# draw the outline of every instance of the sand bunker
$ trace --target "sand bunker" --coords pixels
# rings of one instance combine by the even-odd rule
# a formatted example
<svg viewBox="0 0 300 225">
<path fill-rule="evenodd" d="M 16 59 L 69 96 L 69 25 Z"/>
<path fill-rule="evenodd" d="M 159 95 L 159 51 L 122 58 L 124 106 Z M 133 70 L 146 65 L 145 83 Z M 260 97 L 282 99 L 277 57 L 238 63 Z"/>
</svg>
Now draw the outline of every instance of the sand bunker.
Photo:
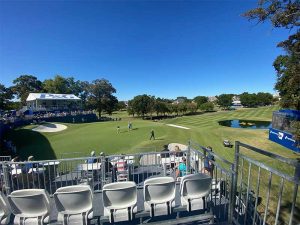
<svg viewBox="0 0 300 225">
<path fill-rule="evenodd" d="M 171 143 L 168 145 L 168 149 L 171 151 L 175 151 L 175 146 L 178 146 L 181 151 L 183 151 L 188 150 L 188 146 L 183 144 L 177 143 Z"/>
<path fill-rule="evenodd" d="M 178 128 L 185 129 L 191 129 L 183 126 L 182 126 L 171 124 L 167 124 L 165 125 Z"/>
<path fill-rule="evenodd" d="M 49 123 L 45 123 L 45 124 L 40 125 L 37 127 L 31 130 L 34 130 L 32 131 L 43 132 L 57 132 L 67 129 L 67 126 L 60 124 Z"/>
</svg>

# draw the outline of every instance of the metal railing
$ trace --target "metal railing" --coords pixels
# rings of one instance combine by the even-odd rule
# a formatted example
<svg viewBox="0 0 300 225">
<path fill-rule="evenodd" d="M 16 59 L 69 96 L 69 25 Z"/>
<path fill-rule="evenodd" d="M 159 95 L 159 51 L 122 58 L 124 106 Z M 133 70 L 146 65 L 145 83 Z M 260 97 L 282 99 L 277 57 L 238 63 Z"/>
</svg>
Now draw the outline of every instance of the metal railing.
<svg viewBox="0 0 300 225">
<path fill-rule="evenodd" d="M 52 160 L 28 162 L 16 162 L 4 161 L 0 162 L 1 171 L 0 186 L 2 192 L 8 194 L 15 190 L 27 188 L 44 188 L 52 195 L 59 187 L 80 184 L 89 184 L 95 192 L 100 192 L 105 184 L 113 182 L 126 180 L 135 181 L 138 187 L 142 189 L 145 179 L 156 176 L 172 176 L 179 182 L 177 166 L 186 158 L 186 170 L 182 175 L 197 173 L 209 173 L 213 178 L 209 205 L 209 213 L 213 214 L 216 222 L 231 224 L 249 224 L 253 225 L 270 224 L 294 224 L 299 223 L 299 208 L 300 198 L 298 191 L 300 172 L 300 165 L 299 161 L 288 159 L 277 155 L 239 142 L 235 142 L 235 162 L 230 162 L 209 149 L 190 141 L 187 150 L 179 152 L 151 152 L 93 157 L 67 158 Z M 276 169 L 271 165 L 278 164 L 284 164 L 283 171 Z M 255 158 L 253 152 L 267 160 L 262 162 Z M 207 163 L 211 164 L 211 170 L 207 171 Z"/>
<path fill-rule="evenodd" d="M 235 162 L 234 177 L 236 178 L 233 185 L 235 196 L 235 208 L 237 209 L 234 214 L 234 224 L 264 224 L 290 224 L 288 225 L 299 224 L 300 206 L 300 197 L 298 194 L 298 190 L 300 174 L 300 162 L 296 160 L 286 158 L 254 147 L 240 142 L 235 142 Z M 275 163 L 277 169 L 274 168 Z M 252 153 L 258 153 L 255 155 Z"/>
<path fill-rule="evenodd" d="M 5 161 L 11 161 L 11 156 L 0 156 L 0 162 Z"/>
</svg>

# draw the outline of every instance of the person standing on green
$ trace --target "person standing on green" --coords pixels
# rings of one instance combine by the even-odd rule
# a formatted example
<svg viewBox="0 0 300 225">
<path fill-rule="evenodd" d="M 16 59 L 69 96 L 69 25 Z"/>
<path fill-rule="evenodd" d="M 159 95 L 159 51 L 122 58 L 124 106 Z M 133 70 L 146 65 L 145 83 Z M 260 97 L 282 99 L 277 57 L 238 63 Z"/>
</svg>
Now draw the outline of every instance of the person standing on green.
<svg viewBox="0 0 300 225">
<path fill-rule="evenodd" d="M 155 130 L 151 129 L 150 136 L 150 141 L 153 137 L 153 140 L 155 140 L 155 136 L 154 131 Z"/>
</svg>

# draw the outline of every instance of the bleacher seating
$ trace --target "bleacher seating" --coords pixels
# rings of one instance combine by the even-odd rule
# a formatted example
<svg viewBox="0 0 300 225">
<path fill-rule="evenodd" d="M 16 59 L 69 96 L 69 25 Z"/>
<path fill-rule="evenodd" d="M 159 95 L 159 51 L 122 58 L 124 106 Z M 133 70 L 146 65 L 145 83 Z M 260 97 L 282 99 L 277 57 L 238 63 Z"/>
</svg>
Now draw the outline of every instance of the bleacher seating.
<svg viewBox="0 0 300 225">
<path fill-rule="evenodd" d="M 87 185 L 73 185 L 75 186 L 60 187 L 54 194 L 54 198 L 57 210 L 58 210 L 58 221 L 63 222 L 64 225 L 71 224 L 75 223 L 84 225 L 88 224 L 88 219 L 93 219 L 93 209 L 92 205 L 93 199 L 93 194 L 91 188 Z"/>
<path fill-rule="evenodd" d="M 14 222 L 21 225 L 36 224 L 44 224 L 49 223 L 50 205 L 50 199 L 48 193 L 43 189 L 21 189 L 23 190 L 18 190 L 11 193 L 8 197 L 8 201 L 10 205 L 12 211 L 15 216 Z"/>
<path fill-rule="evenodd" d="M 8 224 L 10 216 L 10 206 L 15 218 L 15 224 L 44 224 L 49 222 L 50 206 L 50 199 L 48 193 L 43 189 L 23 189 L 11 193 L 8 197 L 9 206 L 5 201 L 5 197 L 1 192 L 0 203 L 1 209 L 0 214 L 1 224 Z M 78 224 L 87 225 L 89 220 L 93 219 L 93 193 L 89 185 L 73 185 L 64 187 L 58 188 L 53 196 L 55 205 L 58 212 L 57 221 L 65 225 L 70 224 Z M 109 223 L 124 221 L 133 221 L 137 212 L 137 187 L 135 182 L 123 181 L 104 185 L 102 191 L 102 204 L 104 208 L 103 218 L 108 218 Z M 143 197 L 144 207 L 143 212 L 148 214 L 151 218 L 164 215 L 171 215 L 175 206 L 176 184 L 174 178 L 170 177 L 153 177 L 145 180 L 144 184 Z M 203 209 L 205 207 L 203 199 L 208 197 L 210 193 L 212 179 L 207 174 L 193 174 L 184 176 L 181 181 L 180 186 L 181 206 L 186 206 L 188 211 Z"/>
<path fill-rule="evenodd" d="M 205 204 L 208 196 L 209 196 L 211 189 L 211 185 L 212 179 L 209 175 L 205 174 L 190 174 L 192 175 L 187 175 L 182 178 L 180 187 L 181 203 L 182 205 L 187 207 L 187 211 L 199 210 L 202 209 L 206 208 Z"/>
<path fill-rule="evenodd" d="M 136 206 L 137 202 L 137 187 L 135 182 L 124 181 L 126 182 L 118 182 L 104 185 L 102 195 L 103 193 L 104 216 L 109 216 L 109 222 L 130 221 L 134 218 L 134 214 L 138 211 Z"/>
<path fill-rule="evenodd" d="M 144 205 L 145 211 L 146 211 L 150 212 L 150 216 L 152 217 L 162 215 L 169 215 L 172 213 L 172 209 L 175 205 L 175 193 L 176 191 L 175 182 L 174 178 L 170 177 L 154 177 L 156 178 L 152 178 L 145 180 L 144 185 Z"/>
</svg>

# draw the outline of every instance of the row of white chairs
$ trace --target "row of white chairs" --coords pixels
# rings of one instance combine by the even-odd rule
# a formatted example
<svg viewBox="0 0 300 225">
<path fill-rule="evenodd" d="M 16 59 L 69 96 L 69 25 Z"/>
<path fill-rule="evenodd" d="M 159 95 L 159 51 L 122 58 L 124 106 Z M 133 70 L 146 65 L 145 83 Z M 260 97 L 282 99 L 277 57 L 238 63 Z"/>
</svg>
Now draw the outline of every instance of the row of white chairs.
<svg viewBox="0 0 300 225">
<path fill-rule="evenodd" d="M 0 214 L 1 224 L 7 224 L 10 219 L 10 210 L 15 216 L 15 223 L 22 225 L 25 224 L 44 224 L 49 222 L 50 208 L 50 198 L 47 192 L 43 189 L 25 189 L 12 192 L 7 198 L 1 194 L 0 206 L 1 210 Z M 54 194 L 54 200 L 58 213 L 58 221 L 64 224 L 81 224 L 86 225 L 89 219 L 93 219 L 93 193 L 91 189 L 88 185 L 75 185 L 59 188 Z M 127 181 L 125 182 L 118 182 L 104 185 L 102 193 L 104 212 L 104 216 L 108 217 L 111 223 L 122 221 L 131 221 L 137 212 L 137 185 L 133 182 Z M 144 185 L 144 210 L 149 213 L 151 217 L 163 215 L 170 215 L 175 205 L 175 199 L 176 187 L 175 180 L 171 177 L 156 177 L 145 180 Z M 205 208 L 204 204 L 210 194 L 212 180 L 211 177 L 205 174 L 193 174 L 184 176 L 181 180 L 180 187 L 181 205 L 186 207 L 188 212 Z"/>
</svg>

